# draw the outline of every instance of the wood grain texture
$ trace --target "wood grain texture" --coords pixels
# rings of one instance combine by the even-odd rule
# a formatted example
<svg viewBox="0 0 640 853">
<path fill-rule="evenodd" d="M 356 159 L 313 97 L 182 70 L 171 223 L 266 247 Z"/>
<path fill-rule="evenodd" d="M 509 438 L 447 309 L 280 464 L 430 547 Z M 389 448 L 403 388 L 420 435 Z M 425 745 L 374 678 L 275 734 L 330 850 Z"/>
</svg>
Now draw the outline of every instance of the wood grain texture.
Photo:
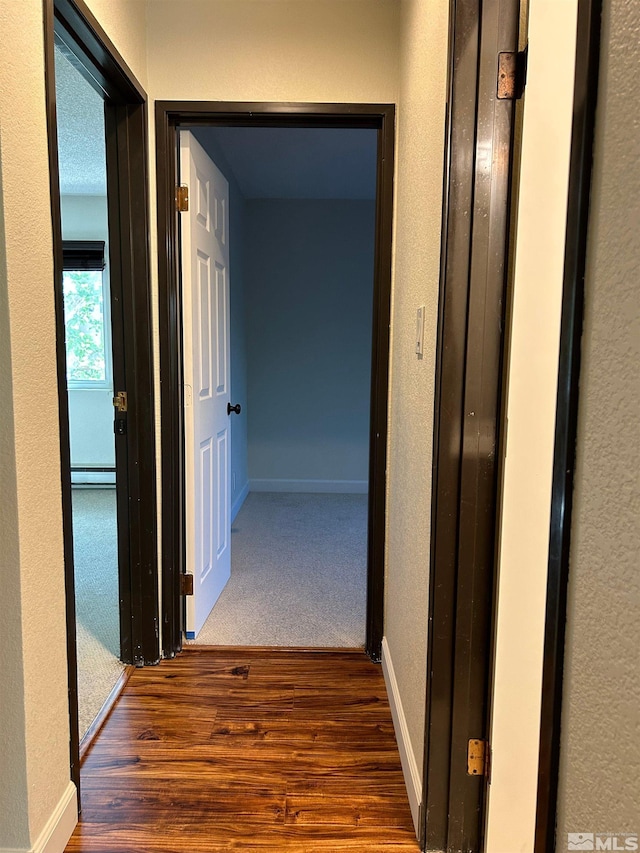
<svg viewBox="0 0 640 853">
<path fill-rule="evenodd" d="M 82 769 L 83 798 L 81 819 L 66 849 L 70 853 L 216 853 L 220 851 L 287 851 L 294 853 L 357 851 L 418 852 L 381 670 L 360 651 L 308 653 L 245 649 L 189 649 L 173 660 L 135 671 L 86 757 Z"/>
<path fill-rule="evenodd" d="M 108 696 L 99 712 L 80 741 L 79 749 L 80 761 L 82 763 L 93 742 L 112 710 L 118 698 L 132 674 L 137 669 L 132 665 L 126 667 L 118 679 Z"/>
</svg>

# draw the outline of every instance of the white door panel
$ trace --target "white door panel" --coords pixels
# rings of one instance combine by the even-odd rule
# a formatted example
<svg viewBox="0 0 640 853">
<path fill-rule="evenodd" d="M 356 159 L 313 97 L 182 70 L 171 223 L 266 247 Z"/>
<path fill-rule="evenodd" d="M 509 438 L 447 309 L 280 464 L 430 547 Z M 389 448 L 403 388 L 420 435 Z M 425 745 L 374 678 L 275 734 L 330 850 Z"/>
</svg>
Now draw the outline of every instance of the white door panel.
<svg viewBox="0 0 640 853">
<path fill-rule="evenodd" d="M 189 186 L 190 210 L 181 214 L 181 239 L 184 384 L 192 392 L 185 395 L 186 569 L 194 574 L 194 595 L 187 597 L 186 630 L 188 638 L 196 637 L 230 576 L 231 563 L 230 532 L 230 435 L 227 405 L 230 401 L 228 202 L 228 182 L 189 131 L 180 131 L 180 180 Z"/>
</svg>

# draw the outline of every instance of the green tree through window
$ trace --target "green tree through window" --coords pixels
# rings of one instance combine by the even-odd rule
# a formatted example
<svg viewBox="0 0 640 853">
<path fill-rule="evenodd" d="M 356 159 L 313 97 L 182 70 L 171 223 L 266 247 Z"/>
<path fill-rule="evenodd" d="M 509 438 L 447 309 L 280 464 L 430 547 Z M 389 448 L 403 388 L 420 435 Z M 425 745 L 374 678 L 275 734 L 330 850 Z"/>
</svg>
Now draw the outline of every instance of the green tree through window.
<svg viewBox="0 0 640 853">
<path fill-rule="evenodd" d="M 102 270 L 65 270 L 63 274 L 63 288 L 66 340 L 67 370 L 67 381 L 72 382 L 107 382 L 105 343 L 105 323 L 103 274 Z"/>
</svg>

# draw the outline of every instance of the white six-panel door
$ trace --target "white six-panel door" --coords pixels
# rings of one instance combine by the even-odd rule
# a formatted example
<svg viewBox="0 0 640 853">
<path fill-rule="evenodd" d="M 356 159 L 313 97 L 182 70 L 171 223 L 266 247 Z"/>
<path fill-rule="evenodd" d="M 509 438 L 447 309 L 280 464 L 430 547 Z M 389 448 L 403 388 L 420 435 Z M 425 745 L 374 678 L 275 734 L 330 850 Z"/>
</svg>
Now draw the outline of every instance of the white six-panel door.
<svg viewBox="0 0 640 853">
<path fill-rule="evenodd" d="M 182 279 L 184 390 L 185 411 L 186 570 L 194 575 L 194 594 L 186 598 L 186 630 L 188 639 L 196 637 L 230 576 L 231 567 L 230 476 L 230 430 L 227 406 L 230 401 L 228 183 L 202 147 L 189 131 L 180 131 L 180 181 L 189 187 L 189 210 L 180 214 Z"/>
</svg>

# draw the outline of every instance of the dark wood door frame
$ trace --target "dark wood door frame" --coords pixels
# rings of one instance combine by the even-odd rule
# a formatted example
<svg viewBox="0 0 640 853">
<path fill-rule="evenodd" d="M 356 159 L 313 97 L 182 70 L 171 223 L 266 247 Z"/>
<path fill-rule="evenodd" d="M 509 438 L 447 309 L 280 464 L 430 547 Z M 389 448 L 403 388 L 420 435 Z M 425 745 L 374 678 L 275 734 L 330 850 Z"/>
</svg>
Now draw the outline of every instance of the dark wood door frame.
<svg viewBox="0 0 640 853">
<path fill-rule="evenodd" d="M 179 126 L 319 127 L 324 128 L 372 128 L 378 130 L 377 193 L 371 394 L 368 548 L 367 629 L 366 651 L 375 660 L 380 661 L 383 624 L 387 412 L 390 309 L 395 107 L 391 105 L 356 104 L 179 102 L 156 102 L 156 131 L 158 186 L 158 223 L 161 374 L 162 472 L 162 589 L 163 597 L 162 630 L 164 657 L 173 657 L 181 648 L 181 619 L 180 576 L 184 570 L 184 500 L 181 354 L 182 346 L 177 224 L 175 193 L 177 177 L 177 133 Z"/>
<path fill-rule="evenodd" d="M 424 766 L 425 796 L 420 820 L 423 850 L 482 850 L 486 780 L 466 775 L 467 737 L 489 738 L 487 713 L 491 688 L 491 636 L 495 627 L 495 584 L 496 486 L 504 427 L 501 396 L 506 257 L 510 191 L 504 173 L 493 174 L 498 227 L 503 235 L 491 256 L 487 240 L 476 241 L 473 219 L 483 210 L 477 184 L 477 127 L 481 121 L 493 123 L 495 141 L 511 147 L 512 109 L 506 101 L 501 121 L 494 112 L 497 52 L 516 50 L 516 24 L 519 2 L 451 0 L 449 97 L 434 445 L 427 705 Z M 579 0 L 572 138 L 571 147 L 557 401 L 543 669 L 535 853 L 546 853 L 555 847 L 566 608 L 577 423 L 580 352 L 593 143 L 599 71 L 601 0 Z M 475 421 L 469 436 L 469 418 L 478 418 L 478 405 L 466 402 L 478 389 L 478 365 L 489 352 L 494 396 L 486 410 L 485 454 L 478 454 L 480 436 Z M 493 275 L 484 303 L 494 320 L 483 332 L 488 351 L 476 333 L 482 300 L 472 297 L 479 284 L 473 255 L 479 249 L 479 260 L 493 258 Z M 483 493 L 484 513 L 471 509 L 471 526 L 464 521 L 460 502 L 469 479 L 474 490 L 467 507 Z M 469 560 L 469 542 L 475 546 L 474 562 Z M 470 222 L 464 211 L 475 211 Z"/>
<path fill-rule="evenodd" d="M 467 752 L 469 739 L 488 740 L 488 708 L 491 686 L 490 652 L 496 587 L 495 555 L 499 459 L 502 416 L 503 356 L 514 115 L 514 101 L 497 99 L 498 53 L 518 51 L 519 0 L 450 0 L 449 83 L 434 428 L 430 573 L 423 799 L 419 822 L 422 848 L 431 851 L 481 851 L 483 842 L 486 778 L 467 773 Z"/>
<path fill-rule="evenodd" d="M 46 98 L 54 256 L 56 332 L 65 573 L 72 779 L 79 788 L 79 759 L 76 638 L 70 460 L 64 314 L 62 295 L 63 256 L 58 161 L 54 46 L 57 41 L 74 60 L 76 67 L 105 100 L 110 267 L 112 286 L 112 311 L 122 318 L 114 353 L 114 383 L 128 393 L 127 434 L 116 439 L 116 462 L 119 483 L 126 483 L 126 489 L 118 488 L 118 531 L 121 649 L 122 661 L 140 665 L 159 661 L 157 586 L 156 475 L 148 236 L 147 141 L 147 112 L 145 92 L 82 0 L 43 0 Z"/>
</svg>

